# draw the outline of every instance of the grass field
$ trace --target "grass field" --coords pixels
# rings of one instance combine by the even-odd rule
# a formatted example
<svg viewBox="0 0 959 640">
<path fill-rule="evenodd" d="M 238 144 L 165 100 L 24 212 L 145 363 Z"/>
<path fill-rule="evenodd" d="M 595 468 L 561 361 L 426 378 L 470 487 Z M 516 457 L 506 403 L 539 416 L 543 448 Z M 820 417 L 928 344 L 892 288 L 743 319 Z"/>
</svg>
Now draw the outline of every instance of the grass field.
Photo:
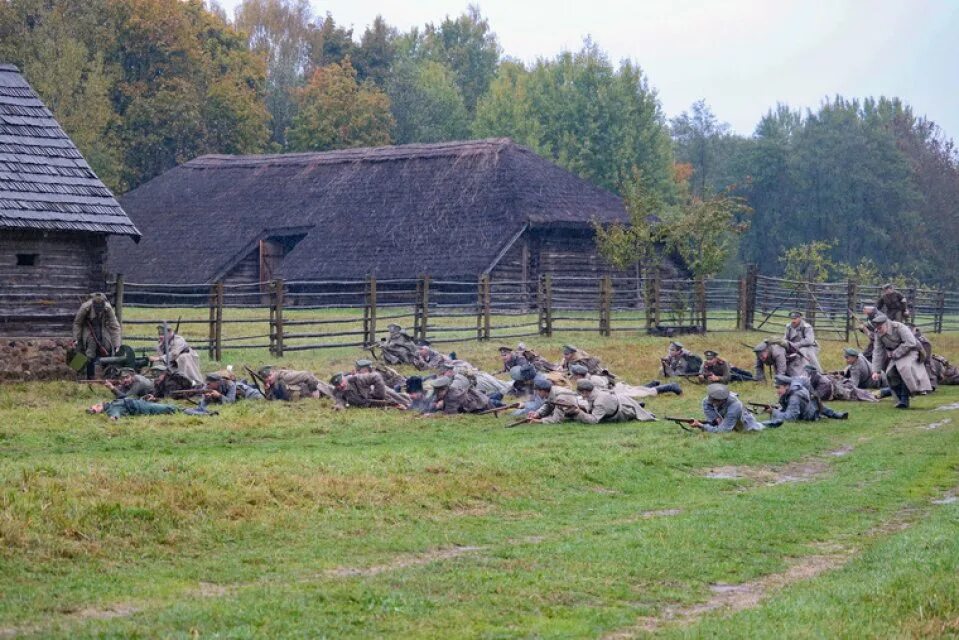
<svg viewBox="0 0 959 640">
<path fill-rule="evenodd" d="M 916 399 L 912 411 L 894 411 L 888 401 L 875 405 L 847 404 L 852 419 L 782 427 L 757 434 L 690 435 L 670 423 L 504 427 L 507 418 L 418 419 L 398 412 L 363 409 L 334 414 L 324 402 L 243 404 L 226 408 L 216 417 L 166 416 L 110 422 L 81 411 L 99 396 L 85 385 L 49 384 L 0 386 L 0 638 L 262 637 L 617 638 L 643 637 L 776 638 L 949 637 L 959 633 L 959 412 L 935 408 L 959 403 L 959 387 Z M 593 335 L 572 338 L 632 383 L 653 379 L 667 340 L 620 334 L 606 340 Z M 716 345 L 732 362 L 747 366 L 757 334 L 719 334 L 683 339 L 694 351 Z M 323 375 L 347 366 L 358 350 L 293 353 L 283 364 L 310 368 Z M 703 388 L 685 384 L 686 395 L 651 399 L 647 406 L 658 415 L 695 415 Z M 455 350 L 481 367 L 494 368 L 496 344 L 464 343 Z M 227 352 L 226 361 L 255 365 L 268 360 L 265 351 Z M 937 351 L 957 359 L 959 335 L 933 336 Z M 824 342 L 822 360 L 827 368 L 839 367 L 841 343 Z M 529 343 L 554 359 L 568 335 Z M 745 400 L 772 400 L 770 386 L 741 385 Z"/>
</svg>

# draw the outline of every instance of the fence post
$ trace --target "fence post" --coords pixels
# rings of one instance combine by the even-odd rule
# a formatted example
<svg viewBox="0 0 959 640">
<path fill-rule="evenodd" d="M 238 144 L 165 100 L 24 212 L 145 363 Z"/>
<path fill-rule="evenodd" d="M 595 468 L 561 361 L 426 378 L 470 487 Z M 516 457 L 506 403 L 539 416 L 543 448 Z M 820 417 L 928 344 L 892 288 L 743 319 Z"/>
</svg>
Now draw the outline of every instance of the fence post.
<svg viewBox="0 0 959 640">
<path fill-rule="evenodd" d="M 611 332 L 611 308 L 612 286 L 612 278 L 608 275 L 604 275 L 600 281 L 600 297 L 599 320 L 599 332 L 601 336 L 610 336 Z"/>
<path fill-rule="evenodd" d="M 117 321 L 122 324 L 124 289 L 124 283 L 123 274 L 117 273 L 114 285 L 113 305 Z"/>
<path fill-rule="evenodd" d="M 491 333 L 491 282 L 489 274 L 484 274 L 484 286 L 483 309 L 483 340 L 489 340 Z"/>
<path fill-rule="evenodd" d="M 540 335 L 552 337 L 552 296 L 551 275 L 547 274 L 541 274 L 538 290 L 539 330 Z"/>
<path fill-rule="evenodd" d="M 696 311 L 698 316 L 698 320 L 704 334 L 707 330 L 707 300 L 705 279 L 701 276 L 697 276 L 695 280 Z"/>
<path fill-rule="evenodd" d="M 210 287 L 209 305 L 208 340 L 208 357 L 212 360 L 216 360 L 216 354 L 215 350 L 216 340 L 216 311 L 218 303 L 218 293 L 217 284 L 215 283 Z"/>
<path fill-rule="evenodd" d="M 218 282 L 216 285 L 216 295 L 215 332 L 214 338 L 215 344 L 214 358 L 217 362 L 222 360 L 222 338 L 223 310 L 225 295 L 223 282 Z"/>
<path fill-rule="evenodd" d="M 758 291 L 758 265 L 752 264 L 747 268 L 746 291 L 746 302 L 744 324 L 744 330 L 753 330 Z"/>
<path fill-rule="evenodd" d="M 936 313 L 934 320 L 934 333 L 942 333 L 943 331 L 945 304 L 945 292 L 941 290 L 937 292 Z"/>
<path fill-rule="evenodd" d="M 659 327 L 661 323 L 661 275 L 659 267 L 656 265 L 654 272 L 653 286 L 654 318 L 655 327 Z"/>
<path fill-rule="evenodd" d="M 414 338 L 420 340 L 427 340 L 429 294 L 430 276 L 424 274 L 417 283 L 417 290 L 414 313 Z"/>
<path fill-rule="evenodd" d="M 364 317 L 364 342 L 368 345 L 373 345 L 376 341 L 377 292 L 376 277 L 371 275 L 367 280 L 365 294 Z"/>
<path fill-rule="evenodd" d="M 477 297 L 477 341 L 489 340 L 491 331 L 491 285 L 489 273 L 485 273 L 480 275 L 478 282 Z"/>
<path fill-rule="evenodd" d="M 747 282 L 745 278 L 740 278 L 738 282 L 737 316 L 736 325 L 737 330 L 744 331 L 746 328 L 745 318 L 746 320 Z"/>
<path fill-rule="evenodd" d="M 915 325 L 918 321 L 918 313 L 916 308 L 917 292 L 917 288 L 913 286 L 906 289 L 906 308 L 909 310 L 911 318 L 911 323 Z"/>
<path fill-rule="evenodd" d="M 284 344 L 283 310 L 284 298 L 284 281 L 281 279 L 275 279 L 270 282 L 270 300 L 271 338 L 271 350 L 272 354 L 279 357 L 283 356 Z"/>
<path fill-rule="evenodd" d="M 858 286 L 855 281 L 849 280 L 847 282 L 846 318 L 845 327 L 845 340 L 848 344 L 851 330 L 855 332 L 856 328 L 853 324 L 855 320 L 854 314 L 858 298 Z"/>
</svg>

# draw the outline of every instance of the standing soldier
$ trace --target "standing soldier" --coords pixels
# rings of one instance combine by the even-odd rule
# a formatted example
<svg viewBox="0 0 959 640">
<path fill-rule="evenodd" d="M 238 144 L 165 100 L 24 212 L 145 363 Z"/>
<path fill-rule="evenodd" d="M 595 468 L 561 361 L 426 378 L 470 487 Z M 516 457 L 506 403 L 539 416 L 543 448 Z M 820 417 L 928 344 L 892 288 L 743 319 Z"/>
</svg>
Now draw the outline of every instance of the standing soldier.
<svg viewBox="0 0 959 640">
<path fill-rule="evenodd" d="M 114 310 L 103 293 L 92 293 L 90 298 L 81 305 L 75 316 L 73 324 L 73 338 L 77 351 L 87 356 L 86 375 L 87 379 L 93 379 L 95 374 L 95 366 L 97 358 L 111 356 L 121 344 L 121 327 Z"/>
<path fill-rule="evenodd" d="M 890 283 L 882 285 L 881 293 L 877 301 L 875 306 L 878 311 L 883 313 L 890 320 L 896 322 L 904 322 L 908 320 L 909 314 L 906 298 Z"/>
<path fill-rule="evenodd" d="M 813 327 L 803 319 L 802 312 L 794 311 L 789 314 L 791 319 L 785 330 L 784 339 L 787 344 L 787 351 L 793 351 L 799 354 L 805 362 L 814 366 L 821 371 L 821 366 L 818 360 L 819 345 L 816 340 Z"/>
<path fill-rule="evenodd" d="M 930 392 L 932 387 L 922 360 L 922 350 L 911 330 L 905 325 L 899 322 L 889 320 L 884 314 L 878 313 L 872 321 L 876 328 L 876 341 L 872 364 L 872 380 L 879 382 L 884 371 L 890 388 L 899 400 L 895 408 L 905 409 L 909 407 L 910 396 Z"/>
<path fill-rule="evenodd" d="M 157 355 L 149 357 L 152 362 L 162 362 L 167 366 L 171 373 L 177 373 L 187 378 L 195 385 L 204 383 L 204 378 L 200 372 L 199 355 L 190 346 L 183 337 L 175 333 L 173 329 L 166 325 L 157 325 L 158 336 Z"/>
<path fill-rule="evenodd" d="M 381 349 L 383 358 L 387 363 L 392 365 L 399 364 L 412 364 L 417 351 L 417 347 L 413 339 L 401 329 L 403 328 L 396 324 L 388 324 L 388 329 L 389 335 L 381 340 Z"/>
</svg>

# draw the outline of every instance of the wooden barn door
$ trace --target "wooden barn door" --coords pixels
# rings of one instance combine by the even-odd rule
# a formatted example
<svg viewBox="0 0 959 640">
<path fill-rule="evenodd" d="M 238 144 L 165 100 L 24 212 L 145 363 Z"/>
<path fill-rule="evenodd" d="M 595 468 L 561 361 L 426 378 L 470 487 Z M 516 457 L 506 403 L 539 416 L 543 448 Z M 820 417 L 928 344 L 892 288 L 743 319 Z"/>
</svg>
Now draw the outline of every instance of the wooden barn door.
<svg viewBox="0 0 959 640">
<path fill-rule="evenodd" d="M 269 282 L 276 278 L 281 276 L 282 260 L 285 254 L 285 248 L 282 242 L 272 238 L 260 240 L 259 245 L 259 280 L 261 293 L 265 294 L 269 294 Z"/>
</svg>

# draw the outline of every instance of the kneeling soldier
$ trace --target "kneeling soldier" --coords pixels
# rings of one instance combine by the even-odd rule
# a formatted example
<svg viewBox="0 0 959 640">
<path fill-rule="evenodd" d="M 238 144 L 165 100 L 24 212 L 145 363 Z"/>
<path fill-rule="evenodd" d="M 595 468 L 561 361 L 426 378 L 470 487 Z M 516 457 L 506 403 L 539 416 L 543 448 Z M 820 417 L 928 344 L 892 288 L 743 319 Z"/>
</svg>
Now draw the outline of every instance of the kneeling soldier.
<svg viewBox="0 0 959 640">
<path fill-rule="evenodd" d="M 714 382 L 707 387 L 707 396 L 702 403 L 705 420 L 692 422 L 691 426 L 700 428 L 704 431 L 716 433 L 735 431 L 759 431 L 765 428 L 742 403 L 735 394 L 731 393 L 726 385 Z"/>
</svg>

